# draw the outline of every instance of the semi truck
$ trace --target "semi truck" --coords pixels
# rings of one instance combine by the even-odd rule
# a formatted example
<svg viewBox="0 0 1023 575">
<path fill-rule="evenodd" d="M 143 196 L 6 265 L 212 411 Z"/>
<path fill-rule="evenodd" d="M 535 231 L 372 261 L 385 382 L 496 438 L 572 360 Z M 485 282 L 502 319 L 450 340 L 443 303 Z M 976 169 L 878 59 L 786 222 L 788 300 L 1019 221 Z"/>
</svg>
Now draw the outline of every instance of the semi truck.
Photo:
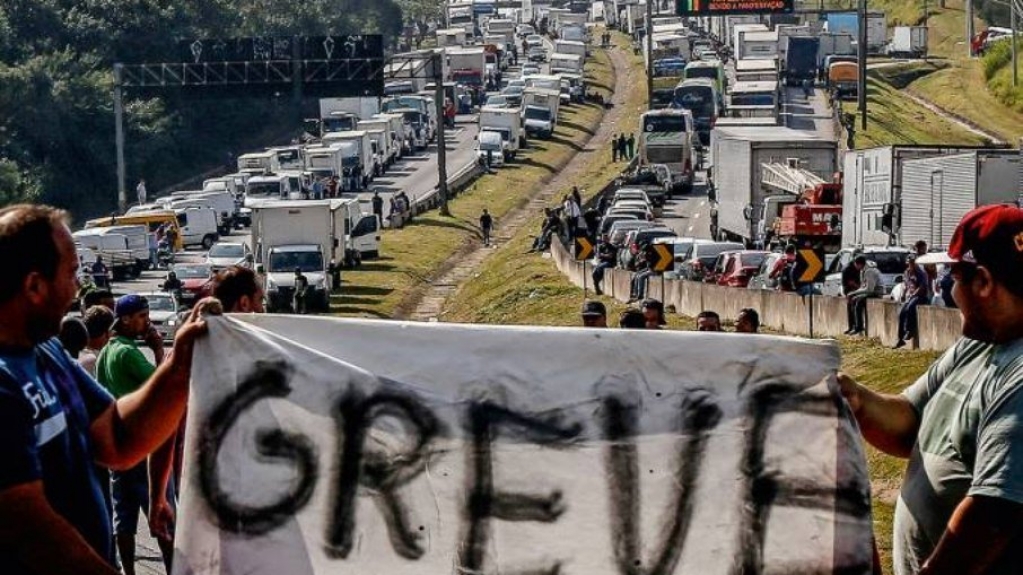
<svg viewBox="0 0 1023 575">
<path fill-rule="evenodd" d="M 898 209 L 902 202 L 903 170 L 906 161 L 923 158 L 974 151 L 977 147 L 963 146 L 885 146 L 845 152 L 843 162 L 844 185 L 843 204 L 843 245 L 849 247 L 865 245 L 883 246 L 896 245 L 897 235 Z"/>
<path fill-rule="evenodd" d="M 768 196 L 762 184 L 764 177 L 763 164 L 776 163 L 797 166 L 829 181 L 837 170 L 837 142 L 818 138 L 814 133 L 781 127 L 729 127 L 713 129 L 711 133 L 712 156 L 716 162 L 711 171 L 713 206 L 710 223 L 712 236 L 722 241 L 740 241 L 751 247 L 761 240 L 764 199 Z"/>
<path fill-rule="evenodd" d="M 799 85 L 806 80 L 813 82 L 817 76 L 817 57 L 820 41 L 818 37 L 802 36 L 794 36 L 788 38 L 788 46 L 784 63 L 784 80 L 787 85 Z"/>
<path fill-rule="evenodd" d="M 947 247 L 956 226 L 967 212 L 979 206 L 1002 203 L 1017 203 L 1020 197 L 1021 158 L 1017 150 L 975 150 L 962 153 L 907 160 L 903 163 L 901 194 L 895 206 L 891 244 L 909 247 L 919 240 L 923 240 L 933 247 Z"/>
</svg>

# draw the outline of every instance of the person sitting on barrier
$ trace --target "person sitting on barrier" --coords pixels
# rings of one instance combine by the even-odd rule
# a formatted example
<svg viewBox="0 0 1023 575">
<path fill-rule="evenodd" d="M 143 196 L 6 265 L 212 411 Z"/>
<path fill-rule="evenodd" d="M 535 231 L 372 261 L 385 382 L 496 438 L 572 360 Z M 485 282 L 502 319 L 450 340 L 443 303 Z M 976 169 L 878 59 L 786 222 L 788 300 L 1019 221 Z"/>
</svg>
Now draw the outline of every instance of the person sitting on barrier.
<svg viewBox="0 0 1023 575">
<path fill-rule="evenodd" d="M 754 308 L 743 308 L 739 313 L 737 318 L 734 323 L 735 333 L 745 333 L 754 334 L 758 333 L 760 322 L 759 314 Z"/>
<path fill-rule="evenodd" d="M 912 254 L 907 259 L 907 266 L 904 275 L 904 282 L 906 286 L 905 300 L 900 309 L 898 321 L 898 340 L 894 348 L 905 347 L 907 339 L 916 339 L 918 330 L 917 319 L 917 306 L 926 305 L 930 303 L 930 280 L 922 267 L 916 264 L 917 257 Z"/>
<path fill-rule="evenodd" d="M 602 239 L 597 248 L 597 256 L 598 264 L 593 268 L 592 276 L 595 293 L 600 296 L 603 292 L 602 285 L 606 269 L 616 266 L 618 249 L 609 241 L 607 234 Z"/>
<path fill-rule="evenodd" d="M 655 273 L 652 269 L 645 249 L 640 249 L 636 256 L 635 272 L 631 280 L 630 293 L 630 303 L 643 299 L 645 295 L 648 278 Z"/>
<path fill-rule="evenodd" d="M 709 310 L 704 310 L 699 313 L 696 319 L 697 331 L 704 332 L 719 332 L 723 331 L 721 324 L 720 317 L 717 312 Z"/>
<path fill-rule="evenodd" d="M 880 273 L 876 266 L 870 265 L 865 256 L 861 254 L 854 259 L 854 264 L 861 273 L 860 288 L 847 294 L 847 313 L 849 329 L 844 334 L 849 335 L 858 335 L 866 332 L 866 309 L 867 299 L 882 297 L 884 290 Z"/>
</svg>

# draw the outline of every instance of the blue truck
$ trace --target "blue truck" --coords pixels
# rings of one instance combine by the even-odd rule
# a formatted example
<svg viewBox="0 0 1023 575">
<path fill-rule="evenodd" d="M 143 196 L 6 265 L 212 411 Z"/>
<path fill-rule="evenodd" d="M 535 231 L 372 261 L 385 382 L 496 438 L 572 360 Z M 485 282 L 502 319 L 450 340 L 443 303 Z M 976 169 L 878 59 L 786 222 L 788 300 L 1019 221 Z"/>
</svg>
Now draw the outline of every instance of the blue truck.
<svg viewBox="0 0 1023 575">
<path fill-rule="evenodd" d="M 817 75 L 817 55 L 819 47 L 819 41 L 818 37 L 800 36 L 793 36 L 788 38 L 788 47 L 784 64 L 784 77 L 786 85 L 800 85 L 805 80 L 814 81 Z"/>
</svg>

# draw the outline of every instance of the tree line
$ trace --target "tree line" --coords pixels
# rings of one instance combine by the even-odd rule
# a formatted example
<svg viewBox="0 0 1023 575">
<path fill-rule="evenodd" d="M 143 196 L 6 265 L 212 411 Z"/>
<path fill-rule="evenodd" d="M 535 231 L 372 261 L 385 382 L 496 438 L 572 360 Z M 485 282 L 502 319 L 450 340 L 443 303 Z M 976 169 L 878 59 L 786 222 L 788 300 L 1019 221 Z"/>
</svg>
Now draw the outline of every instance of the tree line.
<svg viewBox="0 0 1023 575">
<path fill-rule="evenodd" d="M 5 0 L 0 3 L 0 205 L 23 201 L 42 201 L 70 209 L 77 219 L 110 213 L 116 206 L 117 192 L 113 92 L 113 63 L 118 62 L 158 62 L 177 57 L 179 42 L 211 38 L 382 33 L 388 46 L 398 42 L 406 25 L 442 0 L 205 0 L 196 3 L 173 0 Z M 171 92 L 152 99 L 128 93 L 125 100 L 126 161 L 129 183 L 145 177 L 151 193 L 227 162 L 237 154 L 294 135 L 301 126 L 294 120 L 315 107 L 315 102 L 306 102 L 301 110 L 289 100 L 290 95 L 207 99 Z M 401 3 L 408 7 L 410 18 L 404 18 Z"/>
</svg>

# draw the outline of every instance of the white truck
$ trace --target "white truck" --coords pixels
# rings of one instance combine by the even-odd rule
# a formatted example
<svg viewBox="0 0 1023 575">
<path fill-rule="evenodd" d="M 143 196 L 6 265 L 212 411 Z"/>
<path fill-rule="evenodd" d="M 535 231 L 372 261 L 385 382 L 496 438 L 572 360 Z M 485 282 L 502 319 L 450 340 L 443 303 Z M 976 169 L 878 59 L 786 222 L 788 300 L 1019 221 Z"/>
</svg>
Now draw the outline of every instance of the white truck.
<svg viewBox="0 0 1023 575">
<path fill-rule="evenodd" d="M 843 163 L 843 200 L 842 245 L 850 247 L 865 245 L 894 245 L 898 206 L 901 202 L 904 164 L 909 160 L 972 151 L 970 147 L 885 146 L 845 152 Z"/>
<path fill-rule="evenodd" d="M 506 159 L 516 158 L 518 152 L 524 145 L 525 140 L 522 123 L 522 117 L 517 109 L 483 107 L 480 111 L 479 118 L 480 131 L 492 131 L 500 133 L 505 143 L 505 153 Z"/>
<path fill-rule="evenodd" d="M 778 51 L 778 36 L 777 31 L 746 31 L 744 32 L 739 32 L 739 46 L 737 54 L 737 60 L 754 59 L 768 59 L 777 57 Z"/>
<path fill-rule="evenodd" d="M 281 171 L 295 170 L 302 170 L 304 165 L 304 157 L 303 159 L 304 148 L 299 145 L 286 146 L 271 148 L 269 151 L 273 152 L 277 157 L 277 163 Z"/>
<path fill-rule="evenodd" d="M 322 140 L 324 145 L 332 145 L 336 143 L 350 142 L 355 145 L 359 156 L 361 176 L 361 181 L 358 182 L 359 189 L 366 189 L 374 177 L 377 172 L 376 163 L 373 152 L 373 147 L 369 134 L 364 131 L 348 131 L 325 134 Z"/>
<path fill-rule="evenodd" d="M 453 48 L 445 48 L 445 81 L 477 87 L 483 86 L 486 61 L 484 46 L 475 47 Z"/>
<path fill-rule="evenodd" d="M 554 42 L 554 53 L 573 54 L 585 59 L 587 53 L 586 46 L 584 42 L 559 39 Z"/>
<path fill-rule="evenodd" d="M 368 132 L 375 141 L 382 157 L 381 173 L 387 169 L 396 162 L 400 158 L 401 144 L 393 129 L 391 121 L 388 119 L 375 118 L 377 119 L 362 120 L 358 124 L 356 129 Z"/>
<path fill-rule="evenodd" d="M 925 26 L 898 26 L 893 29 L 892 41 L 886 46 L 886 51 L 888 55 L 894 57 L 917 58 L 926 56 L 928 45 L 928 28 Z"/>
<path fill-rule="evenodd" d="M 271 151 L 249 153 L 238 156 L 237 161 L 238 171 L 242 173 L 253 174 L 251 175 L 276 173 L 281 170 L 276 154 Z"/>
<path fill-rule="evenodd" d="M 523 107 L 532 105 L 533 106 L 550 107 L 552 115 L 551 121 L 556 125 L 560 106 L 561 83 L 559 78 L 556 83 L 552 88 L 537 87 L 539 86 L 528 87 L 523 91 L 522 100 Z"/>
<path fill-rule="evenodd" d="M 712 156 L 716 162 L 711 171 L 713 190 L 711 194 L 713 202 L 710 225 L 712 236 L 720 241 L 738 241 L 752 247 L 758 240 L 767 197 L 762 184 L 764 173 L 762 164 L 777 163 L 792 165 L 809 171 L 829 182 L 837 170 L 837 142 L 817 138 L 814 133 L 782 127 L 728 127 L 711 130 Z"/>
<path fill-rule="evenodd" d="M 192 207 L 190 208 L 178 208 L 174 210 L 177 217 L 182 243 L 186 246 L 200 245 L 205 251 L 211 248 L 219 239 L 219 230 L 217 213 L 213 208 Z"/>
<path fill-rule="evenodd" d="M 237 208 L 234 196 L 229 192 L 223 191 L 202 191 L 176 192 L 163 204 L 163 209 L 204 208 L 213 209 L 217 215 L 219 231 L 220 235 L 228 235 L 235 226 L 235 219 Z"/>
<path fill-rule="evenodd" d="M 380 100 L 376 97 L 349 97 L 345 98 L 323 98 L 319 99 L 320 114 L 320 120 L 330 118 L 332 113 L 345 113 L 354 114 L 360 120 L 368 119 L 380 112 Z"/>
<path fill-rule="evenodd" d="M 397 147 L 397 157 L 402 158 L 412 152 L 411 133 L 412 130 L 410 124 L 406 120 L 403 114 L 382 112 L 382 113 L 374 115 L 373 120 L 384 120 L 390 123 L 392 137 Z"/>
<path fill-rule="evenodd" d="M 330 146 L 324 146 L 310 146 L 306 148 L 305 159 L 305 170 L 313 174 L 314 178 L 330 178 L 336 176 L 340 178 L 344 175 L 344 145 Z M 354 145 L 348 145 L 350 149 L 354 150 Z"/>
<path fill-rule="evenodd" d="M 437 114 L 436 104 L 433 98 L 417 95 L 402 95 L 385 100 L 381 105 L 385 113 L 394 112 L 401 109 L 411 108 L 419 112 L 420 118 L 414 119 L 405 114 L 406 119 L 413 122 L 418 122 L 423 132 L 422 136 L 428 141 L 433 141 L 435 138 Z"/>
<path fill-rule="evenodd" d="M 96 255 L 103 258 L 104 262 L 110 270 L 114 279 L 138 278 L 142 271 L 150 267 L 150 255 L 148 247 L 148 228 L 144 225 L 117 225 L 101 228 L 89 228 L 77 231 L 72 234 L 75 245 L 91 249 Z"/>
<path fill-rule="evenodd" d="M 244 208 L 251 208 L 254 202 L 268 200 L 286 200 L 301 191 L 293 188 L 293 180 L 285 175 L 277 174 L 250 177 L 246 182 Z"/>
<path fill-rule="evenodd" d="M 728 38 L 728 42 L 733 54 L 738 55 L 740 52 L 742 37 L 746 32 L 765 32 L 770 31 L 768 27 L 759 23 L 747 23 L 745 24 L 739 24 L 732 27 L 731 32 Z"/>
<path fill-rule="evenodd" d="M 582 75 L 584 70 L 584 65 L 583 58 L 574 54 L 552 53 L 549 58 L 549 66 L 552 73 L 565 73 L 578 75 Z"/>
</svg>

